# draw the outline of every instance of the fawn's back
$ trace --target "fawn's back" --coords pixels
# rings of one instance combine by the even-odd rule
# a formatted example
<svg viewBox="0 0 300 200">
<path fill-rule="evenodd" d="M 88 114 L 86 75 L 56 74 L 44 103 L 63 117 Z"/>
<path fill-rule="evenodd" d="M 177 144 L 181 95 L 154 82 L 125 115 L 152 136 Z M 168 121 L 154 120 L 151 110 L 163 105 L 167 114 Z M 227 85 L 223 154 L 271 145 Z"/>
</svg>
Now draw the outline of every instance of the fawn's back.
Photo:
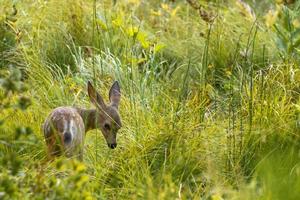
<svg viewBox="0 0 300 200">
<path fill-rule="evenodd" d="M 82 151 L 84 140 L 85 128 L 83 120 L 79 113 L 77 109 L 70 107 L 58 107 L 52 111 L 46 120 L 43 127 L 44 135 L 48 148 L 49 153 L 53 156 L 56 155 L 60 155 L 64 153 L 69 157 L 75 155 L 82 157 Z"/>
</svg>

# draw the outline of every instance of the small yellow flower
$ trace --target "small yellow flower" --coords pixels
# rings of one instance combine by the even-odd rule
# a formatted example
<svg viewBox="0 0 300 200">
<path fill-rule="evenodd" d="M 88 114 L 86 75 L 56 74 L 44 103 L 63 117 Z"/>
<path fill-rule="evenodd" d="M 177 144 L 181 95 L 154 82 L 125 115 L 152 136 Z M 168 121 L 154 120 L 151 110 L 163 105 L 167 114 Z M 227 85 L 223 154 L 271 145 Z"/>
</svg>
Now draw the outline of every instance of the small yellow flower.
<svg viewBox="0 0 300 200">
<path fill-rule="evenodd" d="M 161 3 L 161 5 L 162 9 L 168 12 L 170 11 L 170 9 L 169 5 L 165 3 Z"/>
<path fill-rule="evenodd" d="M 138 27 L 131 27 L 127 29 L 126 32 L 128 35 L 128 36 L 133 37 L 137 35 L 135 34 L 137 34 L 139 30 Z"/>
<path fill-rule="evenodd" d="M 275 23 L 277 19 L 278 15 L 278 14 L 277 12 L 273 10 L 269 10 L 267 14 L 264 18 L 265 18 L 265 23 L 267 26 L 268 27 L 272 27 Z"/>
<path fill-rule="evenodd" d="M 157 53 L 160 52 L 164 47 L 165 49 L 165 45 L 161 43 L 157 44 L 154 46 L 154 53 Z"/>
<path fill-rule="evenodd" d="M 152 15 L 157 16 L 162 16 L 162 14 L 160 10 L 156 11 L 152 9 L 151 8 L 150 12 Z"/>
<path fill-rule="evenodd" d="M 146 33 L 142 32 L 139 32 L 137 35 L 137 39 L 141 44 L 144 49 L 145 49 L 149 48 L 150 44 L 151 43 L 147 40 L 147 36 L 148 37 Z"/>
<path fill-rule="evenodd" d="M 113 26 L 116 28 L 121 27 L 122 23 L 123 25 L 123 21 L 121 17 L 122 16 L 117 16 L 117 18 L 113 20 L 112 21 Z"/>
<path fill-rule="evenodd" d="M 75 170 L 78 172 L 82 172 L 86 170 L 86 166 L 85 165 L 81 163 L 77 163 L 76 166 Z"/>
<path fill-rule="evenodd" d="M 151 44 L 147 41 L 142 41 L 140 42 L 141 44 L 144 49 L 148 49 L 150 45 Z"/>
<path fill-rule="evenodd" d="M 102 30 L 107 31 L 108 29 L 106 25 L 102 20 L 98 19 L 97 18 L 96 22 L 101 28 Z"/>
<path fill-rule="evenodd" d="M 222 195 L 217 194 L 213 194 L 211 197 L 212 200 L 222 200 L 224 199 L 220 196 Z"/>
<path fill-rule="evenodd" d="M 79 189 L 81 187 L 89 181 L 89 177 L 86 175 L 81 175 L 79 180 L 76 182 L 76 185 Z"/>
<path fill-rule="evenodd" d="M 172 18 L 173 17 L 174 17 L 180 8 L 180 6 L 177 6 L 176 8 L 172 10 L 170 14 Z"/>
<path fill-rule="evenodd" d="M 127 63 L 130 64 L 135 65 L 133 66 L 138 65 L 143 63 L 148 60 L 145 58 L 130 57 L 128 57 L 124 55 L 122 56 L 125 57 Z"/>
<path fill-rule="evenodd" d="M 228 77 L 230 77 L 232 74 L 231 70 L 229 69 L 228 68 L 225 72 Z"/>
<path fill-rule="evenodd" d="M 300 28 L 300 21 L 297 19 L 295 19 L 295 21 L 294 19 L 292 23 L 295 28 Z"/>
<path fill-rule="evenodd" d="M 95 199 L 90 192 L 84 191 L 83 194 L 83 199 L 86 200 L 94 200 Z"/>
</svg>

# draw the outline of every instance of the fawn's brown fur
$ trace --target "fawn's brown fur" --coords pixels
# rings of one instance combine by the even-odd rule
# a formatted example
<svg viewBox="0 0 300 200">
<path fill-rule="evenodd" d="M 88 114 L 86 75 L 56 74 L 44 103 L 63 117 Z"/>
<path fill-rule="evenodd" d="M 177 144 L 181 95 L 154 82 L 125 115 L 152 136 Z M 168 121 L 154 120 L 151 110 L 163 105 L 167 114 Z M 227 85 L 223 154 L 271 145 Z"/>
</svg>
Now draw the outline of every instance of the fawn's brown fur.
<svg viewBox="0 0 300 200">
<path fill-rule="evenodd" d="M 113 149 L 116 148 L 117 144 L 116 140 L 117 132 L 120 128 L 122 126 L 118 108 L 121 96 L 120 89 L 118 82 L 116 81 L 112 86 L 109 93 L 110 104 L 106 104 L 101 96 L 94 88 L 90 82 L 88 82 L 88 93 L 90 100 L 96 107 L 96 109 L 87 109 L 71 107 L 59 107 L 54 109 L 49 115 L 43 125 L 43 131 L 48 150 L 50 156 L 55 156 L 64 154 L 68 157 L 76 156 L 82 160 L 83 158 L 83 152 L 85 135 L 87 131 L 95 129 L 100 129 L 109 147 Z"/>
</svg>

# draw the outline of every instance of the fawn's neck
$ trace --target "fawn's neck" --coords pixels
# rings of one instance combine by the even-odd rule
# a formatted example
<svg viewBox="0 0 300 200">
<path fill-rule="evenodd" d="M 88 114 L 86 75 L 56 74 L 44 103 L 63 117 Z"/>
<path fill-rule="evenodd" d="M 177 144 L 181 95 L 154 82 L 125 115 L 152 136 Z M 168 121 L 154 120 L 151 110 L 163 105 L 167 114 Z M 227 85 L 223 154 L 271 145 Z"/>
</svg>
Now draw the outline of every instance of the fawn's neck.
<svg viewBox="0 0 300 200">
<path fill-rule="evenodd" d="M 97 118 L 97 113 L 96 109 L 87 109 L 77 108 L 78 113 L 79 113 L 82 118 L 84 122 L 85 128 L 85 132 L 89 132 L 87 131 L 92 130 L 98 128 L 96 124 Z"/>
</svg>

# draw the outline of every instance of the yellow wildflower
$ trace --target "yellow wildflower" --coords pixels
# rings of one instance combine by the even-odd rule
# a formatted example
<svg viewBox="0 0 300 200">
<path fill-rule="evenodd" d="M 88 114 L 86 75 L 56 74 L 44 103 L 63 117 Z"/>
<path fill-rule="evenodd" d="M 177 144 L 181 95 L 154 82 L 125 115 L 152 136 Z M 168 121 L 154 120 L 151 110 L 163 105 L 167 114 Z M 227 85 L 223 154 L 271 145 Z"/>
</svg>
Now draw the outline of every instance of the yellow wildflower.
<svg viewBox="0 0 300 200">
<path fill-rule="evenodd" d="M 139 32 L 137 35 L 137 39 L 141 44 L 144 49 L 145 49 L 149 48 L 150 44 L 148 40 L 147 39 L 147 34 L 143 32 Z"/>
<path fill-rule="evenodd" d="M 161 5 L 162 9 L 168 12 L 170 11 L 170 9 L 169 5 L 165 3 L 161 3 Z"/>
<path fill-rule="evenodd" d="M 277 11 L 271 10 L 269 10 L 267 14 L 264 18 L 265 18 L 265 23 L 267 26 L 268 27 L 272 27 L 275 23 L 278 17 L 279 12 L 276 10 Z"/>
<path fill-rule="evenodd" d="M 127 29 L 126 32 L 128 36 L 133 37 L 137 35 L 135 34 L 137 34 L 139 30 L 138 27 L 131 27 Z"/>
<path fill-rule="evenodd" d="M 112 21 L 113 26 L 116 28 L 121 27 L 121 26 L 123 23 L 123 21 L 120 15 L 118 15 L 117 18 L 116 18 L 113 20 Z"/>
<path fill-rule="evenodd" d="M 176 8 L 172 10 L 170 14 L 172 18 L 173 17 L 174 17 L 180 8 L 180 6 L 177 6 Z"/>
<path fill-rule="evenodd" d="M 295 28 L 300 28 L 300 23 L 299 19 L 295 19 L 295 21 L 294 19 L 292 23 Z"/>
<path fill-rule="evenodd" d="M 160 10 L 156 11 L 152 9 L 151 8 L 150 12 L 152 15 L 157 16 L 162 16 L 162 14 Z"/>
<path fill-rule="evenodd" d="M 159 52 L 164 48 L 165 48 L 165 45 L 161 43 L 160 44 L 156 44 L 154 47 L 154 53 L 158 53 Z"/>
<path fill-rule="evenodd" d="M 96 21 L 97 25 L 99 25 L 102 30 L 107 31 L 108 29 L 106 25 L 102 20 L 98 19 Z"/>
</svg>

